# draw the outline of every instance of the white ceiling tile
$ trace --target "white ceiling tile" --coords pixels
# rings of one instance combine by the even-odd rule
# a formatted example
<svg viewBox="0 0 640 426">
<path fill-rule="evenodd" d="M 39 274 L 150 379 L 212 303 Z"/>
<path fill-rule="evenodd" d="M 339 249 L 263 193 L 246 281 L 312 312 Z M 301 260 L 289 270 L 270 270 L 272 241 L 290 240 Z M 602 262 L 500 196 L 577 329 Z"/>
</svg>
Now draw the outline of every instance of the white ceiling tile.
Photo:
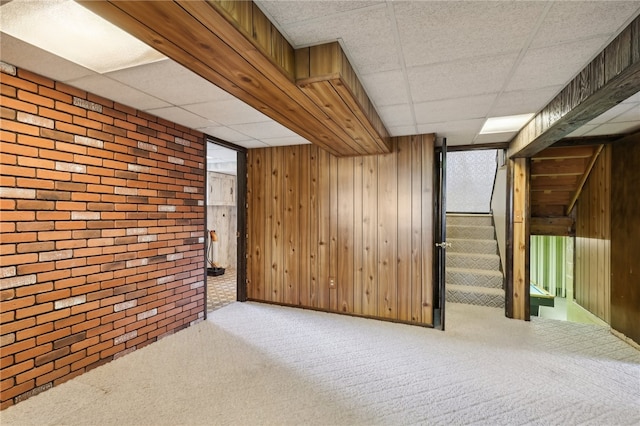
<svg viewBox="0 0 640 426">
<path fill-rule="evenodd" d="M 532 43 L 531 48 L 553 45 L 562 42 L 582 39 L 600 35 L 610 37 L 617 33 L 630 17 L 637 14 L 640 9 L 640 4 L 636 1 L 617 1 L 613 2 L 603 1 L 555 1 L 552 7 L 542 23 Z"/>
<path fill-rule="evenodd" d="M 371 1 L 308 1 L 304 2 L 298 1 L 268 1 L 258 0 L 255 2 L 260 8 L 260 9 L 273 19 L 272 21 L 280 24 L 289 24 L 302 21 L 313 21 L 320 17 L 324 18 L 355 11 L 359 9 L 378 6 L 385 2 Z"/>
<path fill-rule="evenodd" d="M 485 134 L 478 134 L 475 138 L 473 143 L 476 144 L 501 143 L 508 142 L 518 133 L 516 132 L 509 132 L 505 133 Z"/>
<path fill-rule="evenodd" d="M 483 119 L 474 119 L 472 120 L 466 120 L 418 125 L 418 133 L 436 133 L 438 137 L 447 137 L 447 143 L 453 145 L 462 145 L 471 144 L 483 125 L 485 120 Z"/>
<path fill-rule="evenodd" d="M 434 63 L 483 56 L 496 55 L 520 51 L 525 45 L 527 40 L 534 28 L 537 18 L 544 10 L 546 6 L 544 2 L 517 2 L 463 1 L 435 2 L 408 1 L 393 3 L 405 60 L 407 66 L 417 66 Z"/>
<path fill-rule="evenodd" d="M 637 104 L 630 104 L 633 106 L 610 121 L 615 123 L 622 122 L 640 122 L 640 103 L 635 103 Z"/>
<path fill-rule="evenodd" d="M 260 140 L 264 143 L 270 146 L 284 146 L 297 145 L 310 144 L 310 142 L 301 136 L 295 135 L 295 136 L 276 138 L 261 138 Z"/>
<path fill-rule="evenodd" d="M 237 158 L 237 153 L 235 150 L 209 142 L 207 145 L 207 158 L 208 162 L 226 162 L 235 161 Z"/>
<path fill-rule="evenodd" d="M 557 85 L 558 86 L 543 87 L 532 90 L 525 90 L 506 92 L 501 93 L 498 97 L 494 105 L 488 116 L 496 117 L 510 115 L 515 115 L 538 112 L 544 107 L 562 90 L 563 86 Z"/>
<path fill-rule="evenodd" d="M 485 95 L 452 99 L 446 99 L 435 101 L 415 104 L 415 109 L 416 121 L 418 125 L 429 123 L 434 123 L 448 121 L 456 121 L 480 118 L 486 118 L 490 108 L 496 98 L 496 94 Z"/>
<path fill-rule="evenodd" d="M 230 125 L 229 127 L 236 131 L 256 139 L 279 138 L 297 136 L 294 132 L 274 121 L 268 122 L 253 123 Z"/>
<path fill-rule="evenodd" d="M 228 127 L 224 126 L 217 126 L 215 127 L 207 127 L 196 129 L 206 134 L 217 138 L 225 141 L 241 145 L 241 142 L 247 141 L 253 139 Z"/>
<path fill-rule="evenodd" d="M 46 77 L 59 81 L 67 81 L 81 78 L 86 76 L 97 75 L 95 72 L 84 67 L 57 56 L 5 33 L 0 33 L 0 44 L 1 60 L 15 66 L 36 72 Z"/>
<path fill-rule="evenodd" d="M 265 148 L 266 148 L 270 146 L 260 141 L 252 139 L 252 140 L 245 141 L 237 143 L 238 145 L 248 149 Z"/>
<path fill-rule="evenodd" d="M 409 126 L 388 126 L 387 129 L 391 137 L 402 136 L 419 134 L 415 125 L 411 125 Z"/>
<path fill-rule="evenodd" d="M 218 124 L 178 107 L 173 106 L 154 109 L 149 109 L 144 112 L 169 120 L 189 128 L 196 129 L 206 127 L 214 126 Z"/>
<path fill-rule="evenodd" d="M 608 123 L 600 125 L 589 131 L 584 135 L 588 136 L 596 136 L 609 135 L 630 133 L 639 129 L 640 129 L 640 122 L 623 122 L 619 123 Z"/>
<path fill-rule="evenodd" d="M 187 110 L 216 122 L 222 123 L 228 125 L 263 122 L 270 122 L 270 118 L 248 105 L 235 99 L 230 100 L 200 103 L 182 106 Z"/>
<path fill-rule="evenodd" d="M 410 106 L 407 104 L 402 104 L 398 105 L 384 106 L 378 108 L 378 112 L 386 128 L 405 126 L 414 126 L 415 124 L 412 112 Z"/>
<path fill-rule="evenodd" d="M 94 75 L 83 77 L 78 79 L 65 81 L 68 84 L 89 92 L 96 94 L 110 100 L 145 111 L 151 109 L 161 108 L 170 106 L 170 104 L 126 85 L 101 75 L 95 74 Z"/>
<path fill-rule="evenodd" d="M 620 103 L 589 122 L 586 124 L 602 124 L 608 122 L 640 121 L 640 105 L 633 103 Z"/>
<path fill-rule="evenodd" d="M 409 100 L 407 93 L 407 89 L 403 72 L 400 69 L 372 74 L 369 74 L 361 76 L 361 82 L 365 88 L 369 97 L 376 107 L 401 104 L 407 104 Z"/>
<path fill-rule="evenodd" d="M 507 87 L 507 91 L 528 90 L 558 85 L 564 86 L 591 60 L 593 56 L 603 48 L 606 38 L 599 37 L 545 48 L 528 50 L 519 64 Z"/>
<path fill-rule="evenodd" d="M 177 63 L 169 59 L 126 69 L 105 74 L 109 77 L 174 105 L 180 105 L 200 103 L 210 101 L 217 101 L 233 99 L 233 96 Z"/>
<path fill-rule="evenodd" d="M 456 98 L 499 92 L 502 88 L 509 73 L 516 59 L 517 55 L 507 55 L 503 56 L 490 57 L 410 68 L 407 70 L 413 102 L 422 102 L 441 99 Z"/>
<path fill-rule="evenodd" d="M 589 132 L 597 127 L 598 127 L 598 125 L 594 125 L 586 124 L 565 136 L 567 137 L 581 137 L 585 135 Z"/>
<path fill-rule="evenodd" d="M 395 41 L 394 33 L 387 12 L 387 8 L 383 6 L 360 9 L 357 16 L 351 13 L 327 16 L 311 21 L 298 22 L 287 26 L 287 34 L 295 47 L 319 44 L 337 40 L 341 41 L 353 67 L 361 74 L 381 72 L 400 68 L 399 54 Z"/>
</svg>

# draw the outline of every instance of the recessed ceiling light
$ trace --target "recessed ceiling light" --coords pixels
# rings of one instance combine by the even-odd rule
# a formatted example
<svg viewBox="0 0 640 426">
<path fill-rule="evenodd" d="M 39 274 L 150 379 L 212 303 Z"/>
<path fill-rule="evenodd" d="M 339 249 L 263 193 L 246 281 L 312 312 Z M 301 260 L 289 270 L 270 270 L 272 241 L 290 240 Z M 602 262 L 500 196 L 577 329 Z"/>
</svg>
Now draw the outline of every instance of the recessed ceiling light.
<svg viewBox="0 0 640 426">
<path fill-rule="evenodd" d="M 531 113 L 529 114 L 525 114 L 497 117 L 491 117 L 487 119 L 480 132 L 482 134 L 502 133 L 518 131 L 535 115 Z"/>
<path fill-rule="evenodd" d="M 104 73 L 166 59 L 163 55 L 109 22 L 71 0 L 48 0 L 40 1 L 14 0 L 1 6 L 0 20 L 1 31 L 99 73 Z"/>
</svg>

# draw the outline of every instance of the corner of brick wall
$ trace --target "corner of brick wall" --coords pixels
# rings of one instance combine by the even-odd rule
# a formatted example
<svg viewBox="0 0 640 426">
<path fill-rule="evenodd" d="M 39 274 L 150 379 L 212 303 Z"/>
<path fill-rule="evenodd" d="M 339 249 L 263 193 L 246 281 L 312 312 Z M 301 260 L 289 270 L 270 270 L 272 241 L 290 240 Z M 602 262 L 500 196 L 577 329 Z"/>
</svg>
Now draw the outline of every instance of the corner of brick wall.
<svg viewBox="0 0 640 426">
<path fill-rule="evenodd" d="M 203 319 L 206 306 L 204 298 L 204 135 L 192 130 L 7 64 L 0 63 L 0 370 L 1 409 L 7 407 Z"/>
</svg>

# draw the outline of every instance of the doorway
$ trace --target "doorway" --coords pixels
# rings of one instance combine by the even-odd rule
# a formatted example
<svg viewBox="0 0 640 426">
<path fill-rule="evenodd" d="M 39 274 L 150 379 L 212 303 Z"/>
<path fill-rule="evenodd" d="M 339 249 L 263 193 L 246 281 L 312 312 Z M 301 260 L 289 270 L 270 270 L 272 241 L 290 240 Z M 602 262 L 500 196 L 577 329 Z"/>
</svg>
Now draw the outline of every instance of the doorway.
<svg viewBox="0 0 640 426">
<path fill-rule="evenodd" d="M 207 142 L 206 191 L 205 203 L 206 211 L 206 248 L 205 252 L 207 273 L 207 313 L 239 300 L 243 302 L 246 292 L 245 285 L 244 239 L 239 237 L 245 234 L 245 220 L 244 209 L 239 208 L 245 204 L 246 176 L 246 151 L 240 147 L 210 139 Z"/>
<path fill-rule="evenodd" d="M 500 252 L 504 245 L 499 243 L 498 236 L 504 237 L 504 232 L 498 232 L 493 213 L 493 206 L 499 206 L 500 217 L 504 218 L 504 207 L 506 203 L 506 181 L 497 177 L 501 168 L 502 151 L 495 149 L 471 150 L 450 150 L 447 157 L 447 200 L 446 229 L 448 246 L 446 256 L 446 302 L 503 309 L 505 305 L 504 277 Z M 502 185 L 498 190 L 496 185 Z"/>
</svg>

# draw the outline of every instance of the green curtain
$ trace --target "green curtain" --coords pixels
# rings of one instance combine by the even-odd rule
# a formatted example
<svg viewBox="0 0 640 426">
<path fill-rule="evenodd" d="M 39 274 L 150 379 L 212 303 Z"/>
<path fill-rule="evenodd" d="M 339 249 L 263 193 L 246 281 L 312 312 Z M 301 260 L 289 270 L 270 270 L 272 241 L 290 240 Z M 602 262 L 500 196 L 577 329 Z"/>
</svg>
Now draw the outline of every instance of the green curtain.
<svg viewBox="0 0 640 426">
<path fill-rule="evenodd" d="M 530 279 L 532 283 L 559 297 L 566 297 L 568 280 L 567 275 L 573 275 L 568 269 L 572 267 L 571 251 L 568 245 L 574 243 L 570 237 L 550 236 L 531 236 L 530 251 Z"/>
</svg>

